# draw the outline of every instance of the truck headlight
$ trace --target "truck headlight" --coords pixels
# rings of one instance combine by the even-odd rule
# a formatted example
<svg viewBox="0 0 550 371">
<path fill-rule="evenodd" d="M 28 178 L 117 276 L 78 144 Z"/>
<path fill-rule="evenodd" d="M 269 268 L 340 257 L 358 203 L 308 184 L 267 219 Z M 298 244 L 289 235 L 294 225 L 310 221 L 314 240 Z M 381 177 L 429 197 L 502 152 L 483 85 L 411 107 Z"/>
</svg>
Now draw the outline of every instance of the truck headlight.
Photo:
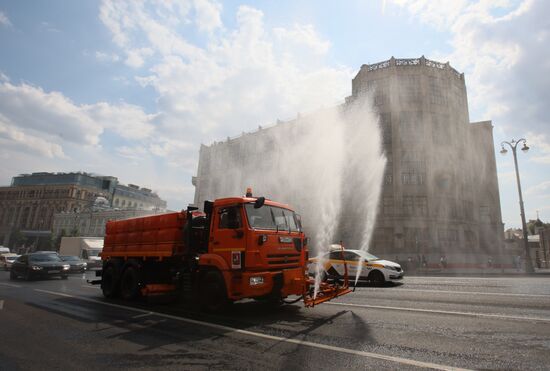
<svg viewBox="0 0 550 371">
<path fill-rule="evenodd" d="M 250 277 L 249 282 L 250 286 L 254 286 L 263 284 L 264 282 L 264 278 L 261 276 L 252 276 L 254 277 Z"/>
<path fill-rule="evenodd" d="M 70 269 L 70 265 L 63 265 L 63 270 L 69 270 Z"/>
<path fill-rule="evenodd" d="M 32 267 L 31 265 L 31 269 L 34 270 L 41 270 L 44 268 L 42 267 L 33 265 Z"/>
</svg>

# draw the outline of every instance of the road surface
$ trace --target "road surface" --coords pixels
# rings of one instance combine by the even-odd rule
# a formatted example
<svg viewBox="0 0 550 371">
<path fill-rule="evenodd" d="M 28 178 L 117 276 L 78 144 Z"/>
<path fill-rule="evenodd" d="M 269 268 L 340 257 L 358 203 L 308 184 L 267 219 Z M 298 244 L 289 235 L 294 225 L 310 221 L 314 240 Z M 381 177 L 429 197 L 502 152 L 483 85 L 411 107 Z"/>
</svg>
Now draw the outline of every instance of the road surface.
<svg viewBox="0 0 550 371">
<path fill-rule="evenodd" d="M 100 289 L 85 282 L 92 274 L 71 276 L 68 280 L 54 279 L 42 281 L 10 281 L 8 272 L 0 272 L 0 370 L 53 369 L 78 369 L 103 370 L 118 369 L 209 370 L 263 370 L 282 369 L 290 370 L 441 369 L 493 369 L 542 370 L 550 368 L 550 277 L 463 278 L 449 277 L 406 277 L 401 285 L 386 287 L 358 287 L 355 292 L 331 302 L 308 310 L 297 304 L 274 308 L 251 301 L 234 304 L 228 312 L 218 316 L 189 313 L 177 306 L 160 303 L 110 301 L 103 298 Z"/>
</svg>

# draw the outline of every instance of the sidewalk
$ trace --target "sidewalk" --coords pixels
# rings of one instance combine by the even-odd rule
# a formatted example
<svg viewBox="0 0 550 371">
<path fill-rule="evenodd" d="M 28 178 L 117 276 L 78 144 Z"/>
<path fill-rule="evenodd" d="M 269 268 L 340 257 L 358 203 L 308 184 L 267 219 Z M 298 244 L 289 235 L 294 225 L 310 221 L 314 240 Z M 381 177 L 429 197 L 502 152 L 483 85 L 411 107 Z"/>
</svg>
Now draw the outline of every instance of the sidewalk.
<svg viewBox="0 0 550 371">
<path fill-rule="evenodd" d="M 410 270 L 408 269 L 405 270 L 405 275 L 412 276 L 550 276 L 550 268 L 546 269 L 539 269 L 535 268 L 535 272 L 531 274 L 528 274 L 523 271 L 518 271 L 517 269 L 499 268 L 450 268 L 444 269 L 437 267 L 439 268 L 422 268 Z"/>
</svg>

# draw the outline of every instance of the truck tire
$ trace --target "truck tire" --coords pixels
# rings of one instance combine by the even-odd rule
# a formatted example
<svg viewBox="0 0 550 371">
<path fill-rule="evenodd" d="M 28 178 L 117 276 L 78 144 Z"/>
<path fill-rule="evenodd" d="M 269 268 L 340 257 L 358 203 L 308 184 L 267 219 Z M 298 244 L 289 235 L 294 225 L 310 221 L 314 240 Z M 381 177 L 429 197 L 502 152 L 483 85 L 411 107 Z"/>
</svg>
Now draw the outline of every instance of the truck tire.
<svg viewBox="0 0 550 371">
<path fill-rule="evenodd" d="M 118 277 L 117 273 L 115 269 L 112 265 L 108 265 L 102 273 L 101 287 L 103 294 L 106 298 L 114 298 L 118 296 L 119 292 Z"/>
<path fill-rule="evenodd" d="M 200 289 L 200 302 L 201 310 L 211 313 L 217 313 L 223 311 L 228 306 L 229 302 L 223 277 L 219 271 L 208 271 L 203 277 Z"/>
<path fill-rule="evenodd" d="M 121 297 L 126 300 L 133 300 L 137 299 L 140 294 L 140 286 L 139 273 L 137 268 L 131 266 L 126 268 L 122 276 L 121 281 L 120 287 Z"/>
</svg>

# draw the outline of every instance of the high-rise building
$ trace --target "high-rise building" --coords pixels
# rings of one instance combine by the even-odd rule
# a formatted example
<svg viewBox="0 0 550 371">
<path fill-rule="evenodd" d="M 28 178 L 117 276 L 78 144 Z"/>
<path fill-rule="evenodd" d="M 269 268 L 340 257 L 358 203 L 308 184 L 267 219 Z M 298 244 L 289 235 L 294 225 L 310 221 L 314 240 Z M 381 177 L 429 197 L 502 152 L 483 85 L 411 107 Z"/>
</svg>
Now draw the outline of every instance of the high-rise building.
<svg viewBox="0 0 550 371">
<path fill-rule="evenodd" d="M 464 76 L 449 65 L 424 58 L 398 59 L 393 58 L 386 61 L 363 66 L 352 81 L 352 93 L 338 109 L 344 118 L 354 105 L 365 100 L 370 101 L 379 118 L 383 147 L 387 160 L 376 224 L 370 246 L 371 251 L 387 258 L 405 260 L 409 257 L 424 255 L 433 262 L 445 254 L 448 260 L 466 264 L 483 261 L 489 256 L 497 257 L 501 251 L 503 233 L 491 121 L 470 123 Z M 197 176 L 192 179 L 196 189 L 194 202 L 200 207 L 204 200 L 225 196 L 221 191 L 243 192 L 247 184 L 243 173 L 260 165 L 255 160 L 255 154 L 277 162 L 277 150 L 261 139 L 268 137 L 274 132 L 299 130 L 300 118 L 207 146 L 201 146 Z M 348 246 L 358 243 L 353 231 L 366 222 L 347 212 L 342 214 L 337 238 L 348 242 Z M 304 209 L 312 208 L 311 202 L 323 202 L 301 199 L 288 195 L 288 202 Z M 352 211 L 355 200 L 352 191 L 342 195 L 344 207 Z M 294 139 L 300 136 L 288 135 Z M 221 185 L 230 183 L 231 187 Z"/>
</svg>

